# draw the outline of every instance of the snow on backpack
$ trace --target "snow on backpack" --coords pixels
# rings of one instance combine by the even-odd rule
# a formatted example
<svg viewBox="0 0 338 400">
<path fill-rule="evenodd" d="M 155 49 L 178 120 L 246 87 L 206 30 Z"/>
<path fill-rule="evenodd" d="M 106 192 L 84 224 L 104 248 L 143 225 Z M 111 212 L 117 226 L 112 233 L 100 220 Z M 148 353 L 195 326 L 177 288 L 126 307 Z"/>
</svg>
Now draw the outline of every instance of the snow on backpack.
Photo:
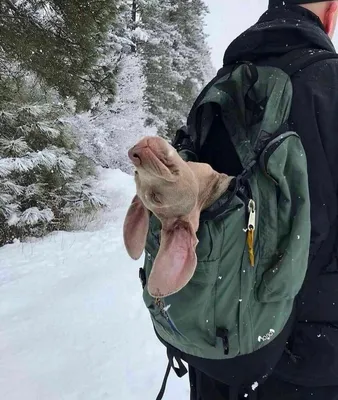
<svg viewBox="0 0 338 400">
<path fill-rule="evenodd" d="M 222 197 L 201 214 L 197 236 L 199 240 L 196 251 L 198 261 L 196 271 L 187 285 L 177 293 L 164 298 L 154 298 L 147 292 L 147 281 L 159 248 L 161 224 L 152 214 L 145 248 L 146 254 L 144 265 L 140 270 L 140 276 L 143 283 L 143 298 L 158 337 L 164 344 L 168 344 L 186 354 L 209 359 L 228 359 L 254 352 L 273 341 L 283 329 L 291 314 L 295 298 L 302 286 L 307 269 L 310 239 L 310 205 L 306 155 L 299 136 L 287 127 L 292 100 L 292 75 L 313 63 L 336 55 L 322 51 L 307 51 L 303 55 L 291 53 L 268 66 L 245 61 L 224 66 L 217 75 L 203 90 L 193 106 L 187 121 L 187 126 L 179 130 L 172 144 L 184 160 L 205 162 L 202 154 L 212 154 L 207 160 L 213 168 L 213 155 L 224 152 L 239 160 L 242 169 Z M 230 148 L 211 147 L 210 135 L 227 135 Z M 175 368 L 178 375 L 183 375 L 181 362 L 180 369 Z M 170 360 L 166 378 L 174 363 Z M 218 128 L 214 133 L 216 119 Z M 164 394 L 163 386 L 159 398 Z"/>
</svg>

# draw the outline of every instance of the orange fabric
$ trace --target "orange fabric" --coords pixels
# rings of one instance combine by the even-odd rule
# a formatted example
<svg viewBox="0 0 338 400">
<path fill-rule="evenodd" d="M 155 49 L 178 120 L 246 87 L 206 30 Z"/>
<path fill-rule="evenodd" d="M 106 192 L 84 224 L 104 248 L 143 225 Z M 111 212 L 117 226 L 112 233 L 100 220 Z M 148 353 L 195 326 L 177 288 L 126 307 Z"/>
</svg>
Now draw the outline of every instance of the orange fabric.
<svg viewBox="0 0 338 400">
<path fill-rule="evenodd" d="M 255 265 L 254 247 L 254 246 L 254 230 L 248 230 L 247 242 L 249 251 L 249 253 L 250 264 L 253 268 Z"/>
</svg>

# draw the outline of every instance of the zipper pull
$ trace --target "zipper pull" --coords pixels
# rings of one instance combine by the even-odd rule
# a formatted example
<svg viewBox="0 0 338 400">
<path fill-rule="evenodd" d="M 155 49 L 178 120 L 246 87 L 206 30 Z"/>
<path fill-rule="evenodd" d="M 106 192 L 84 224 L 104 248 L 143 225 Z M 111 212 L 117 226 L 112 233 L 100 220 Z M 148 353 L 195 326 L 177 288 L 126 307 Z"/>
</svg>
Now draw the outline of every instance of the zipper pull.
<svg viewBox="0 0 338 400">
<path fill-rule="evenodd" d="M 248 205 L 249 213 L 248 231 L 253 230 L 255 230 L 256 218 L 256 205 L 254 201 L 255 200 L 250 200 Z"/>
<path fill-rule="evenodd" d="M 248 205 L 249 213 L 249 218 L 247 230 L 247 242 L 248 246 L 250 263 L 251 267 L 255 266 L 254 245 L 254 235 L 256 223 L 256 205 L 254 201 L 255 200 L 250 200 Z"/>
</svg>

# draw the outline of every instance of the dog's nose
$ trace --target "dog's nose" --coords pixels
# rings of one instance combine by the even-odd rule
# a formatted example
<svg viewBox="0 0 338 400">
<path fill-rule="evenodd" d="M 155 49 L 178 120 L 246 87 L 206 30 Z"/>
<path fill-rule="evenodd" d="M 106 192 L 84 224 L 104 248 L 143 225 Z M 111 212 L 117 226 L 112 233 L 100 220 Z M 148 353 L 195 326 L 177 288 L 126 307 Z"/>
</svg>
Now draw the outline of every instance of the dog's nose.
<svg viewBox="0 0 338 400">
<path fill-rule="evenodd" d="M 130 159 L 133 163 L 136 167 L 137 166 L 141 165 L 141 150 L 134 146 L 135 147 L 131 148 L 128 152 L 128 155 Z"/>
</svg>

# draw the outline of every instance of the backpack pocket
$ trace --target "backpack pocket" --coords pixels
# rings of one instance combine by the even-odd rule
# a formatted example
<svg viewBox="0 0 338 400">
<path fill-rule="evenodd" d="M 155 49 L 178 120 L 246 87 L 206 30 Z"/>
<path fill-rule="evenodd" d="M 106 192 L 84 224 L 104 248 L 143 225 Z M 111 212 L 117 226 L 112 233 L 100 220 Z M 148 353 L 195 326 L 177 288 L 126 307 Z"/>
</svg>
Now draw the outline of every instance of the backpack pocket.
<svg viewBox="0 0 338 400">
<path fill-rule="evenodd" d="M 275 196 L 276 202 L 275 210 L 270 210 L 270 218 L 275 218 L 271 225 L 260 224 L 260 230 L 266 238 L 270 237 L 275 245 L 274 251 L 269 254 L 262 252 L 258 269 L 258 280 L 259 284 L 256 293 L 257 299 L 261 302 L 275 302 L 293 299 L 298 293 L 303 283 L 307 269 L 310 240 L 310 204 L 308 184 L 307 165 L 305 152 L 299 137 L 295 132 L 286 132 L 273 139 L 262 152 L 260 159 L 260 165 L 266 176 L 274 181 L 276 185 L 274 190 L 266 195 Z M 277 228 L 272 230 L 270 226 L 274 226 Z"/>
<path fill-rule="evenodd" d="M 226 226 L 231 220 L 240 218 L 240 214 L 245 214 L 242 201 L 237 196 L 233 196 L 226 210 L 222 208 L 221 217 L 207 221 L 208 213 L 203 214 L 205 219 L 201 221 L 197 234 L 199 241 L 196 251 L 198 261 L 195 273 L 187 285 L 177 293 L 162 299 L 157 299 L 150 296 L 145 285 L 143 292 L 143 297 L 145 304 L 149 311 L 155 328 L 157 332 L 163 340 L 184 352 L 195 356 L 216 359 L 222 359 L 238 353 L 238 332 L 231 331 L 230 350 L 225 355 L 224 338 L 218 336 L 221 329 L 228 326 L 227 319 L 230 314 L 225 310 L 221 311 L 224 316 L 220 322 L 217 314 L 217 298 L 220 294 L 219 289 L 220 285 L 228 285 L 229 280 L 237 279 L 240 264 L 220 267 L 225 255 L 222 252 Z M 150 227 L 146 247 L 146 254 L 144 266 L 146 281 L 149 276 L 159 247 L 161 224 L 153 215 L 150 220 Z M 236 323 L 232 320 L 231 329 L 236 329 Z M 216 210 L 212 207 L 210 210 L 213 216 Z M 231 302 L 237 306 L 239 294 L 237 294 L 237 301 Z M 237 308 L 231 317 L 237 317 Z M 238 288 L 238 282 L 234 282 Z"/>
</svg>

